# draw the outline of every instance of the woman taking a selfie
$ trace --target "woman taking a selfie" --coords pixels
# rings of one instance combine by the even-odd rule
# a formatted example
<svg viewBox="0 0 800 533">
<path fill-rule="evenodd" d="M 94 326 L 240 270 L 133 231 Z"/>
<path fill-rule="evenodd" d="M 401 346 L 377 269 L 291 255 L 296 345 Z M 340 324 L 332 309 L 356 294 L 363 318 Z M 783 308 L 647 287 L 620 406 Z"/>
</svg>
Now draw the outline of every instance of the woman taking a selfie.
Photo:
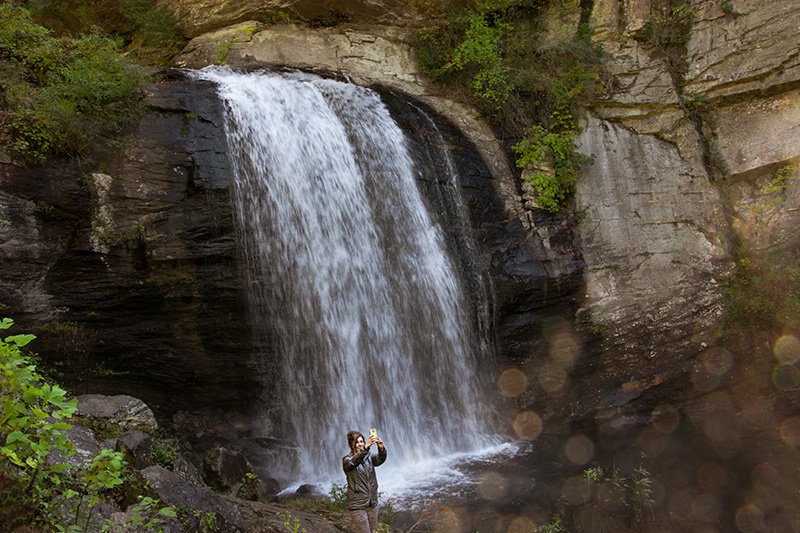
<svg viewBox="0 0 800 533">
<path fill-rule="evenodd" d="M 387 455 L 383 442 L 372 429 L 370 433 L 370 439 L 365 443 L 363 435 L 357 431 L 348 431 L 347 438 L 351 452 L 343 458 L 343 468 L 346 475 L 348 488 L 347 493 L 348 506 L 356 533 L 372 533 L 378 529 L 378 484 L 374 468 L 384 463 Z M 373 457 L 369 451 L 372 444 L 378 444 L 378 454 Z"/>
</svg>

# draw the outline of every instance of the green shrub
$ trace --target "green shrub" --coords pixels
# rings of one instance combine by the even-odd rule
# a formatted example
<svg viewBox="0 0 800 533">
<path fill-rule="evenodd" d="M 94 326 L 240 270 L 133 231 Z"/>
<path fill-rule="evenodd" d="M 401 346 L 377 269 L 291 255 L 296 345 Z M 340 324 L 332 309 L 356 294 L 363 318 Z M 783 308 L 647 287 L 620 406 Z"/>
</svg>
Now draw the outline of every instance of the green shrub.
<svg viewBox="0 0 800 533">
<path fill-rule="evenodd" d="M 214 55 L 214 63 L 218 65 L 223 65 L 226 61 L 229 54 L 233 46 L 237 41 L 235 37 L 216 45 Z"/>
<path fill-rule="evenodd" d="M 302 526 L 299 518 L 295 517 L 288 512 L 284 513 L 285 514 L 276 513 L 283 523 L 285 530 L 289 533 L 306 533 L 306 528 Z"/>
<path fill-rule="evenodd" d="M 95 30 L 105 35 L 117 37 L 127 56 L 142 64 L 160 66 L 168 64 L 169 60 L 180 51 L 186 40 L 177 33 L 174 14 L 165 6 L 154 0 L 119 0 L 115 2 L 103 2 L 101 7 L 94 0 L 28 0 L 24 3 L 30 11 L 33 22 L 53 29 L 56 35 L 66 37 L 75 37 Z"/>
<path fill-rule="evenodd" d="M 291 23 L 291 17 L 287 12 L 283 11 L 279 11 L 273 15 L 265 17 L 264 24 L 269 25 L 282 25 Z"/>
<path fill-rule="evenodd" d="M 41 513 L 47 506 L 54 488 L 61 484 L 61 476 L 68 471 L 68 464 L 49 464 L 46 459 L 54 449 L 64 456 L 71 456 L 76 452 L 64 433 L 70 427 L 64 420 L 71 417 L 77 408 L 77 401 L 68 399 L 66 391 L 45 381 L 38 372 L 30 356 L 23 353 L 22 349 L 34 339 L 34 335 L 12 335 L 0 341 L 0 407 L 0 443 L 0 464 L 8 465 L 15 470 L 5 472 L 3 477 L 7 476 L 17 481 L 22 491 L 16 497 L 29 503 L 33 513 Z M 13 320 L 6 318 L 0 321 L 0 330 L 8 330 L 13 324 Z"/>
<path fill-rule="evenodd" d="M 635 33 L 634 37 L 640 42 L 658 52 L 665 58 L 669 66 L 673 78 L 682 89 L 683 79 L 688 67 L 686 52 L 696 14 L 686 0 L 661 0 L 653 4 L 656 15 L 647 20 L 640 30 Z"/>
<path fill-rule="evenodd" d="M 543 208 L 551 212 L 556 212 L 563 206 L 567 196 L 573 193 L 579 170 L 583 166 L 592 162 L 593 158 L 584 155 L 576 151 L 574 145 L 574 138 L 581 132 L 569 110 L 555 111 L 551 114 L 552 121 L 547 129 L 537 124 L 527 130 L 524 138 L 512 148 L 518 154 L 517 167 L 525 168 L 531 165 L 535 168 L 545 162 L 552 162 L 552 171 L 535 170 L 529 179 L 537 194 L 537 203 Z"/>
<path fill-rule="evenodd" d="M 444 70 L 462 70 L 469 66 L 473 67 L 469 86 L 477 98 L 489 104 L 492 108 L 497 109 L 506 102 L 511 89 L 508 82 L 508 75 L 503 65 L 501 42 L 514 28 L 504 19 L 502 11 L 510 2 L 502 0 L 487 0 L 476 5 L 476 13 L 469 15 L 463 41 L 452 51 L 451 60 L 444 66 Z"/>
<path fill-rule="evenodd" d="M 282 502 L 285 506 L 310 512 L 321 511 L 330 511 L 341 512 L 347 510 L 347 486 L 333 483 L 329 492 L 328 497 L 318 500 L 307 498 L 295 498 Z M 382 500 L 382 493 L 378 493 L 379 500 Z"/>
<path fill-rule="evenodd" d="M 579 169 L 593 160 L 575 151 L 574 140 L 581 131 L 577 118 L 580 108 L 601 93 L 601 48 L 592 42 L 588 25 L 580 24 L 574 37 L 554 43 L 543 39 L 542 3 L 517 0 L 484 0 L 471 9 L 451 11 L 444 24 L 420 33 L 418 56 L 424 72 L 443 83 L 467 89 L 478 106 L 499 130 L 501 137 L 516 140 L 511 144 L 519 169 L 548 163 L 553 172 L 535 170 L 530 176 L 540 206 L 551 211 L 559 210 L 573 191 Z"/>
<path fill-rule="evenodd" d="M 764 195 L 772 195 L 782 193 L 788 188 L 795 177 L 795 172 L 797 169 L 791 165 L 786 165 L 777 169 L 775 175 L 769 185 L 763 188 L 761 192 Z"/>
<path fill-rule="evenodd" d="M 347 486 L 334 483 L 331 486 L 327 500 L 329 501 L 328 506 L 330 510 L 339 511 L 343 511 L 347 509 Z"/>
<path fill-rule="evenodd" d="M 725 338 L 732 333 L 744 333 L 763 330 L 771 331 L 794 330 L 800 328 L 800 271 L 791 261 L 776 256 L 756 262 L 742 256 L 738 263 L 736 274 L 727 286 L 726 295 L 727 311 L 721 337 Z"/>
<path fill-rule="evenodd" d="M 120 52 L 121 43 L 94 32 L 75 38 L 56 38 L 46 29 L 34 23 L 28 10 L 7 2 L 0 4 L 0 91 L 0 112 L 4 119 L 0 128 L 0 145 L 20 164 L 41 164 L 49 157 L 61 155 L 81 156 L 86 154 L 98 136 L 115 136 L 122 123 L 136 111 L 139 100 L 138 89 L 148 84 L 148 78 Z"/>
<path fill-rule="evenodd" d="M 175 442 L 159 438 L 154 438 L 152 444 L 150 456 L 150 460 L 155 464 L 169 470 L 173 469 L 175 460 L 178 456 L 178 448 Z"/>
</svg>

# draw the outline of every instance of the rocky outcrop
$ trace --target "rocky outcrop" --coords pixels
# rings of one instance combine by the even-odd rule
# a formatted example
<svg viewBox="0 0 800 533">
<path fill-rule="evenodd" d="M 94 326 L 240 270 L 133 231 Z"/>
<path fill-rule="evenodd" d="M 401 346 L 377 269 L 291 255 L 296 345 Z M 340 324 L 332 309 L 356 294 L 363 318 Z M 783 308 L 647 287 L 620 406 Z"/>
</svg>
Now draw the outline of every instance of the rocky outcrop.
<svg viewBox="0 0 800 533">
<path fill-rule="evenodd" d="M 155 442 L 160 446 L 169 445 L 167 441 L 153 437 L 141 431 L 129 431 L 129 417 L 116 415 L 130 410 L 124 407 L 135 405 L 138 412 L 153 412 L 139 399 L 127 396 L 88 395 L 78 399 L 79 409 L 76 418 L 68 421 L 71 427 L 65 434 L 75 449 L 75 454 L 66 458 L 53 452 L 48 459 L 52 463 L 68 462 L 75 467 L 85 468 L 103 451 L 117 450 L 127 464 L 123 475 L 127 488 L 109 499 L 113 504 L 102 498 L 99 504 L 93 503 L 91 509 L 78 512 L 90 497 L 79 493 L 61 502 L 62 506 L 53 513 L 62 513 L 61 522 L 86 531 L 139 531 L 137 525 L 152 520 L 165 532 L 179 533 L 201 530 L 210 527 L 220 531 L 247 532 L 285 531 L 287 522 L 297 522 L 308 530 L 333 533 L 348 530 L 349 524 L 345 512 L 328 512 L 325 518 L 302 510 L 265 502 L 260 480 L 251 470 L 246 458 L 229 450 L 217 449 L 206 471 L 211 474 L 212 484 L 205 485 L 196 471 L 189 467 L 178 446 L 174 448 L 171 464 L 157 464 L 158 454 L 154 453 Z M 175 516 L 157 515 L 156 510 L 167 507 L 176 510 Z M 241 490 L 241 477 L 247 477 L 247 485 L 254 493 Z M 239 494 L 224 494 L 235 485 L 239 485 Z M 107 423 L 99 430 L 93 429 L 99 418 Z M 143 507 L 141 497 L 153 498 L 153 502 Z M 306 498 L 325 496 L 306 494 Z"/>
<path fill-rule="evenodd" d="M 794 234 L 792 209 L 772 209 L 770 224 L 752 213 L 753 203 L 781 166 L 789 165 L 800 156 L 797 108 L 798 57 L 796 37 L 789 36 L 800 19 L 800 11 L 785 4 L 764 5 L 757 2 L 713 2 L 695 2 L 690 6 L 693 23 L 686 39 L 686 72 L 676 72 L 663 51 L 636 39 L 648 21 L 663 20 L 671 14 L 658 9 L 658 2 L 595 1 L 592 21 L 609 56 L 610 92 L 590 113 L 580 142 L 583 151 L 596 157 L 578 181 L 577 210 L 585 214 L 577 228 L 584 258 L 586 287 L 579 315 L 602 331 L 604 363 L 627 368 L 612 379 L 664 376 L 664 363 L 679 372 L 680 361 L 717 342 L 718 324 L 723 313 L 724 287 L 732 272 L 736 242 L 745 243 L 750 250 L 768 249 L 779 241 L 788 244 Z M 784 192 L 790 206 L 797 202 L 798 187 L 790 184 Z M 623 396 L 624 382 L 616 390 Z"/>
<path fill-rule="evenodd" d="M 187 407 L 243 405 L 257 393 L 258 367 L 252 358 L 245 296 L 238 270 L 225 143 L 219 106 L 213 87 L 169 78 L 154 86 L 147 98 L 148 111 L 132 132 L 123 151 L 99 152 L 94 156 L 103 162 L 102 168 L 86 175 L 76 163 L 65 162 L 43 168 L 23 168 L 0 164 L 0 186 L 4 222 L 0 229 L 3 275 L 0 279 L 0 300 L 17 319 L 18 326 L 39 336 L 33 345 L 49 364 L 58 365 L 64 383 L 77 392 L 123 392 L 147 399 L 160 416 Z"/>
<path fill-rule="evenodd" d="M 374 24 L 388 26 L 418 25 L 433 16 L 441 16 L 447 7 L 467 3 L 462 1 L 422 0 L 405 1 L 401 0 L 279 0 L 259 1 L 251 0 L 242 2 L 210 0 L 199 2 L 180 0 L 165 0 L 161 3 L 174 12 L 180 31 L 189 38 L 213 31 L 221 27 L 249 20 L 284 22 L 301 22 L 313 26 L 334 26 L 346 23 Z"/>
<path fill-rule="evenodd" d="M 77 415 L 118 426 L 123 429 L 140 430 L 154 430 L 158 428 L 158 424 L 151 409 L 142 401 L 127 395 L 107 396 L 95 394 L 86 394 L 78 397 L 78 406 Z"/>
</svg>

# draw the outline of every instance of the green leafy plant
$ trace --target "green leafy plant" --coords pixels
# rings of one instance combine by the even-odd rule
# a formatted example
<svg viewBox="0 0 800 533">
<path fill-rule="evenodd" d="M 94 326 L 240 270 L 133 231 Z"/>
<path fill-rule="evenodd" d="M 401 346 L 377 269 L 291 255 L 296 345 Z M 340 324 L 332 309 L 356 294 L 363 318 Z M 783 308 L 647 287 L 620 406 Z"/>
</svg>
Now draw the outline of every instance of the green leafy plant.
<svg viewBox="0 0 800 533">
<path fill-rule="evenodd" d="M 214 63 L 218 65 L 223 65 L 225 62 L 233 46 L 237 42 L 237 38 L 234 37 L 217 45 L 215 48 L 214 57 Z"/>
<path fill-rule="evenodd" d="M 71 417 L 77 408 L 77 401 L 68 399 L 66 391 L 48 382 L 38 372 L 31 356 L 23 353 L 22 349 L 35 339 L 34 335 L 26 334 L 9 336 L 0 341 L 0 370 L 3 378 L 0 382 L 0 402 L 2 409 L 0 420 L 0 441 L 5 442 L 0 449 L 0 458 L 16 470 L 3 472 L 3 477 L 7 476 L 17 481 L 21 491 L 15 498 L 28 502 L 30 516 L 26 519 L 42 524 L 50 523 L 53 511 L 51 504 L 57 488 L 70 478 L 69 464 L 65 462 L 51 462 L 46 459 L 55 451 L 65 458 L 75 454 L 75 449 L 65 433 L 71 427 L 65 420 Z M 7 330 L 13 326 L 13 320 L 6 318 L 0 321 L 0 330 Z M 69 499 L 76 493 L 68 488 L 63 495 Z"/>
<path fill-rule="evenodd" d="M 270 25 L 291 24 L 291 18 L 289 14 L 283 11 L 278 11 L 276 14 L 266 17 L 264 21 L 265 25 Z"/>
<path fill-rule="evenodd" d="M 103 532 L 114 533 L 118 531 L 163 531 L 162 527 L 168 518 L 177 518 L 177 514 L 173 508 L 159 506 L 159 500 L 144 496 L 130 509 L 130 517 L 122 523 L 116 523 L 106 520 L 101 528 Z"/>
<path fill-rule="evenodd" d="M 564 533 L 567 531 L 560 516 L 556 515 L 547 523 L 534 528 L 534 533 Z"/>
<path fill-rule="evenodd" d="M 75 36 L 89 32 L 94 27 L 105 35 L 113 35 L 119 39 L 126 55 L 143 64 L 158 66 L 166 65 L 171 58 L 180 51 L 185 41 L 176 30 L 174 15 L 168 7 L 154 0 L 120 0 L 116 2 L 103 4 L 102 9 L 97 9 L 96 3 L 91 0 L 32 0 L 25 3 L 31 13 L 33 20 L 38 24 L 56 29 L 59 35 Z"/>
<path fill-rule="evenodd" d="M 250 500 L 254 501 L 258 499 L 259 490 L 261 482 L 257 475 L 251 472 L 247 472 L 244 477 L 237 493 L 238 497 L 246 500 Z"/>
<path fill-rule="evenodd" d="M 666 60 L 677 87 L 681 89 L 684 83 L 683 79 L 688 67 L 686 56 L 686 49 L 697 12 L 684 0 L 662 0 L 654 5 L 656 15 L 648 19 L 640 30 L 635 33 L 634 37 L 643 44 L 659 52 Z"/>
<path fill-rule="evenodd" d="M 169 470 L 173 468 L 174 462 L 178 455 L 178 447 L 174 442 L 159 438 L 153 438 L 150 454 L 150 459 L 153 463 Z"/>
<path fill-rule="evenodd" d="M 796 167 L 790 165 L 786 165 L 781 167 L 776 171 L 775 175 L 769 185 L 763 188 L 761 192 L 764 195 L 772 195 L 782 193 L 790 186 L 795 174 Z"/>
<path fill-rule="evenodd" d="M 328 497 L 329 507 L 330 510 L 337 510 L 344 511 L 347 507 L 347 486 L 342 484 L 333 483 L 330 488 Z"/>
<path fill-rule="evenodd" d="M 726 286 L 726 312 L 724 324 L 719 336 L 724 339 L 734 334 L 746 334 L 747 332 L 792 329 L 800 329 L 800 270 L 787 261 L 778 256 L 752 260 L 746 251 L 741 251 L 735 274 Z"/>
<path fill-rule="evenodd" d="M 584 480 L 591 486 L 603 488 L 600 490 L 593 490 L 594 495 L 589 505 L 594 506 L 597 512 L 589 513 L 588 516 L 592 516 L 592 523 L 588 525 L 593 530 L 604 530 L 614 523 L 607 515 L 609 509 L 620 508 L 628 508 L 628 522 L 633 531 L 645 531 L 654 505 L 651 474 L 641 465 L 633 471 L 630 479 L 623 476 L 619 468 L 615 466 L 607 477 L 605 471 L 601 466 L 597 465 L 583 471 Z M 588 527 L 585 523 L 581 528 Z M 562 517 L 559 512 L 556 517 Z"/>
<path fill-rule="evenodd" d="M 0 479 L 0 508 L 4 509 L 4 526 L 34 525 L 37 531 L 84 532 L 93 524 L 98 524 L 95 516 L 96 504 L 103 500 L 121 504 L 129 498 L 122 487 L 130 487 L 130 475 L 122 453 L 107 449 L 101 450 L 88 465 L 73 465 L 66 460 L 76 453 L 66 431 L 71 427 L 65 420 L 72 418 L 77 409 L 77 400 L 68 398 L 66 391 L 39 374 L 32 356 L 23 351 L 36 336 L 28 334 L 8 335 L 0 341 Z M 157 500 L 143 496 L 134 508 L 128 524 L 146 531 L 154 530 L 167 518 L 176 516 L 174 510 L 168 507 L 160 508 Z M 0 319 L 0 331 L 9 330 L 14 324 L 10 318 Z M 103 531 L 115 531 L 119 525 L 104 520 Z"/>
<path fill-rule="evenodd" d="M 652 480 L 649 472 L 641 464 L 633 473 L 631 477 L 631 495 L 628 505 L 630 509 L 630 518 L 631 526 L 637 531 L 645 530 L 648 520 L 648 514 L 654 518 L 653 507 L 654 503 L 652 485 Z"/>
<path fill-rule="evenodd" d="M 109 493 L 127 481 L 126 464 L 121 453 L 108 449 L 104 449 L 94 457 L 90 465 L 80 472 L 70 472 L 60 494 L 45 487 L 39 487 L 48 497 L 48 512 L 39 517 L 38 522 L 44 528 L 58 524 L 67 514 L 71 515 L 72 524 L 65 530 L 70 531 L 83 531 L 93 518 L 94 506 L 103 499 L 103 495 Z"/>
<path fill-rule="evenodd" d="M 514 28 L 502 17 L 502 10 L 510 3 L 502 0 L 487 0 L 478 4 L 473 15 L 469 17 L 464 39 L 453 51 L 451 60 L 445 65 L 444 69 L 462 70 L 469 65 L 474 67 L 469 85 L 476 97 L 488 103 L 492 108 L 497 109 L 507 100 L 510 89 L 507 73 L 503 65 L 501 42 Z"/>
<path fill-rule="evenodd" d="M 580 168 L 592 162 L 592 158 L 577 152 L 574 142 L 581 130 L 577 118 L 580 107 L 601 92 L 601 49 L 592 40 L 588 25 L 580 23 L 574 36 L 554 43 L 543 38 L 542 3 L 517 0 L 483 0 L 470 9 L 451 12 L 444 24 L 421 32 L 418 56 L 425 72 L 443 83 L 468 89 L 480 109 L 493 121 L 503 137 L 518 140 L 511 144 L 518 168 L 533 187 L 538 205 L 552 212 L 562 209 L 572 193 Z"/>
<path fill-rule="evenodd" d="M 302 525 L 299 518 L 293 516 L 288 512 L 282 514 L 277 512 L 277 516 L 282 520 L 284 526 L 289 533 L 306 533 L 306 529 Z"/>
<path fill-rule="evenodd" d="M 0 415 L 0 435 L 4 444 L 0 447 L 0 458 L 17 469 L 13 476 L 22 483 L 22 497 L 29 499 L 35 509 L 40 509 L 45 502 L 42 497 L 47 495 L 47 488 L 57 486 L 61 483 L 61 475 L 69 468 L 66 463 L 48 463 L 47 458 L 54 449 L 65 456 L 73 455 L 76 451 L 64 432 L 71 427 L 65 421 L 77 410 L 77 400 L 68 399 L 66 391 L 45 381 L 38 372 L 30 356 L 23 353 L 22 349 L 34 339 L 33 335 L 25 334 L 9 336 L 0 341 L 0 372 L 3 378 L 0 382 L 0 401 L 2 408 Z M 6 318 L 0 321 L 0 330 L 8 330 L 13 324 L 13 320 Z"/>
<path fill-rule="evenodd" d="M 551 212 L 557 212 L 563 205 L 566 199 L 573 191 L 581 167 L 592 162 L 593 158 L 580 153 L 575 150 L 573 139 L 581 132 L 568 109 L 553 110 L 549 129 L 537 124 L 528 129 L 525 138 L 512 147 L 518 155 L 517 166 L 523 169 L 532 165 L 535 169 L 529 179 L 537 194 L 537 203 L 543 208 Z M 540 168 L 543 163 L 550 167 L 544 170 Z"/>
<path fill-rule="evenodd" d="M 293 498 L 282 503 L 285 505 L 297 509 L 314 512 L 323 511 L 343 512 L 347 510 L 347 486 L 333 483 L 330 488 L 328 496 L 321 499 L 299 498 Z M 382 493 L 378 493 L 379 500 L 382 500 Z"/>
<path fill-rule="evenodd" d="M 721 10 L 728 15 L 739 15 L 733 3 L 729 0 L 723 0 L 720 5 Z"/>
<path fill-rule="evenodd" d="M 139 99 L 138 90 L 149 82 L 149 78 L 120 52 L 122 42 L 102 36 L 97 30 L 77 37 L 53 37 L 47 29 L 34 23 L 28 10 L 4 1 L 0 6 L 0 88 L 3 95 L 0 110 L 3 119 L 0 125 L 0 145 L 18 162 L 24 164 L 40 164 L 50 156 L 67 155 L 78 157 L 87 154 L 94 140 L 101 135 L 112 137 L 118 133 L 121 126 L 136 110 Z"/>
<path fill-rule="evenodd" d="M 197 511 L 200 520 L 199 525 L 199 533 L 213 533 L 218 531 L 217 524 L 217 517 L 215 513 L 209 511 L 207 512 Z"/>
<path fill-rule="evenodd" d="M 605 477 L 605 473 L 604 469 L 600 466 L 594 466 L 589 468 L 584 471 L 584 478 L 588 484 L 593 484 L 598 483 L 602 481 Z"/>
</svg>

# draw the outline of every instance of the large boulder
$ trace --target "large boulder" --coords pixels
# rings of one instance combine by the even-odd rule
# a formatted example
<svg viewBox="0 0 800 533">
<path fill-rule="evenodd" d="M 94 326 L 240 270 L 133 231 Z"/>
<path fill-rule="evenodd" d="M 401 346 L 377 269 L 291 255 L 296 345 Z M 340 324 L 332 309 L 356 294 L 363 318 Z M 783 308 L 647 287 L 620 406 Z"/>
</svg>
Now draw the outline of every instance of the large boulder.
<svg viewBox="0 0 800 533">
<path fill-rule="evenodd" d="M 102 421 L 112 424 L 124 430 L 154 430 L 159 428 L 153 412 L 148 405 L 141 400 L 127 395 L 108 396 L 99 394 L 85 394 L 77 397 L 78 403 L 77 415 L 89 418 L 93 420 Z"/>
<path fill-rule="evenodd" d="M 244 500 L 218 494 L 207 487 L 200 487 L 185 480 L 176 474 L 159 466 L 153 466 L 142 470 L 141 474 L 162 504 L 198 510 L 200 515 L 212 516 L 214 525 L 219 531 L 257 533 L 270 532 L 279 533 L 286 530 L 286 521 L 297 519 L 301 528 L 320 533 L 333 533 L 347 530 L 336 524 L 345 524 L 346 520 L 337 515 L 342 513 L 332 513 L 328 519 L 295 509 L 288 511 L 278 505 Z"/>
</svg>

